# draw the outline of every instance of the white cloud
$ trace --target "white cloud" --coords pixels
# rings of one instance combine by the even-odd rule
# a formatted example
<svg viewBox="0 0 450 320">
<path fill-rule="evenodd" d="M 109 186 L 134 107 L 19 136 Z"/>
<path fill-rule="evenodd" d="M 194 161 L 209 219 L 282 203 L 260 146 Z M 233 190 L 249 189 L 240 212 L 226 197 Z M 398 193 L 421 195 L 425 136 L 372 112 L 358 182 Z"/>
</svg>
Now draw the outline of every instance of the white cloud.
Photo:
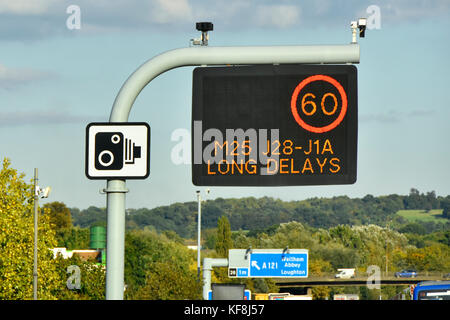
<svg viewBox="0 0 450 320">
<path fill-rule="evenodd" d="M 53 75 L 47 72 L 40 71 L 32 69 L 26 68 L 9 68 L 5 66 L 0 64 L 0 88 L 7 89 L 12 89 L 25 84 L 35 81 L 40 80 L 44 80 L 53 77 Z"/>
<path fill-rule="evenodd" d="M 415 1 L 410 1 L 402 0 L 382 5 L 380 7 L 381 11 L 385 18 L 394 21 L 410 21 L 416 19 L 428 17 L 435 17 L 447 13 L 448 16 L 450 6 L 450 2 L 447 0 L 439 0 L 425 1 L 421 0 Z"/>
<path fill-rule="evenodd" d="M 364 114 L 359 116 L 359 120 L 362 122 L 388 123 L 397 123 L 403 120 L 407 120 L 413 118 L 420 118 L 433 116 L 436 112 L 433 110 L 429 110 L 417 109 L 406 112 L 402 112 L 394 110 L 391 110 L 386 113 L 370 114 Z"/>
<path fill-rule="evenodd" d="M 0 13 L 12 14 L 23 15 L 38 15 L 46 13 L 53 5 L 57 4 L 58 0 L 0 0 Z"/>
<path fill-rule="evenodd" d="M 280 28 L 287 27 L 298 23 L 300 19 L 300 8 L 294 5 L 262 5 L 257 7 L 256 11 L 255 20 L 256 23 L 261 26 L 274 26 Z"/>
<path fill-rule="evenodd" d="M 159 23 L 176 23 L 182 21 L 188 21 L 192 19 L 192 9 L 187 0 L 169 0 L 171 1 L 163 0 L 155 0 L 153 7 L 154 12 L 151 13 L 152 21 Z"/>
<path fill-rule="evenodd" d="M 223 31 L 247 30 L 264 27 L 277 28 L 285 28 L 294 26 L 311 27 L 343 27 L 353 19 L 367 15 L 366 10 L 370 5 L 380 5 L 382 24 L 386 22 L 394 24 L 413 23 L 421 19 L 447 18 L 450 11 L 450 0 L 400 0 L 386 3 L 376 0 L 347 0 L 343 1 L 329 0 L 302 1 L 292 0 L 214 0 L 210 1 L 198 0 L 86 0 L 0 0 L 0 39 L 16 40 L 27 39 L 38 39 L 58 35 L 74 35 L 73 31 L 67 29 L 65 23 L 68 16 L 66 9 L 69 5 L 76 4 L 81 8 L 81 30 L 77 31 L 81 34 L 98 33 L 115 33 L 119 31 L 145 31 L 168 32 L 194 30 L 195 21 L 210 21 Z"/>
<path fill-rule="evenodd" d="M 39 111 L 32 110 L 24 111 L 0 112 L 0 127 L 12 127 L 26 125 L 56 125 L 74 123 L 80 123 L 92 121 L 94 117 L 90 116 L 82 115 L 75 115 L 70 112 L 64 110 L 50 109 Z"/>
</svg>

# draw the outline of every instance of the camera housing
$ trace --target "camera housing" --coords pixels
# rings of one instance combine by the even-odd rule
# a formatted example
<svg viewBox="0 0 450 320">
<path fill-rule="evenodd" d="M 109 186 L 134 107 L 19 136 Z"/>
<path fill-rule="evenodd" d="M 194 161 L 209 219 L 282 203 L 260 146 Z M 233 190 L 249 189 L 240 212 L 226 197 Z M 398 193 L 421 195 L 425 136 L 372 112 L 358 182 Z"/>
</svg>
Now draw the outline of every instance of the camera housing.
<svg viewBox="0 0 450 320">
<path fill-rule="evenodd" d="M 122 169 L 124 164 L 134 164 L 136 158 L 141 158 L 141 147 L 134 144 L 131 139 L 124 138 L 123 134 L 120 132 L 98 132 L 95 137 L 96 144 L 95 145 L 95 168 L 98 170 L 118 170 Z"/>
<path fill-rule="evenodd" d="M 203 32 L 213 31 L 213 23 L 209 22 L 197 22 L 196 25 L 196 30 Z"/>
<path fill-rule="evenodd" d="M 364 38 L 365 36 L 365 32 L 367 25 L 367 19 L 365 18 L 360 18 L 358 21 L 359 34 L 361 38 Z"/>
<path fill-rule="evenodd" d="M 124 138 L 122 133 L 118 132 L 98 132 L 95 137 L 95 168 L 98 170 L 118 170 L 122 169 L 123 165 L 123 160 Z"/>
</svg>

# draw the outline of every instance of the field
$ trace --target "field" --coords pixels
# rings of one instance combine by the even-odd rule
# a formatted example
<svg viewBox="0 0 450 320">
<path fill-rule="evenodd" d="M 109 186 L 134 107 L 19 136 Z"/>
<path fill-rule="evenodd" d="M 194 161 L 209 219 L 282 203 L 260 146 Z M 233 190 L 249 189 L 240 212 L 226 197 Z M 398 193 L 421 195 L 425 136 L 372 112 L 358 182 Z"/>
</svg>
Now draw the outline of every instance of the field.
<svg viewBox="0 0 450 320">
<path fill-rule="evenodd" d="M 443 217 L 442 216 L 442 209 L 437 209 L 428 211 L 424 210 L 400 210 L 396 213 L 401 216 L 405 219 L 411 222 L 440 222 L 444 223 L 448 221 L 449 220 Z"/>
</svg>

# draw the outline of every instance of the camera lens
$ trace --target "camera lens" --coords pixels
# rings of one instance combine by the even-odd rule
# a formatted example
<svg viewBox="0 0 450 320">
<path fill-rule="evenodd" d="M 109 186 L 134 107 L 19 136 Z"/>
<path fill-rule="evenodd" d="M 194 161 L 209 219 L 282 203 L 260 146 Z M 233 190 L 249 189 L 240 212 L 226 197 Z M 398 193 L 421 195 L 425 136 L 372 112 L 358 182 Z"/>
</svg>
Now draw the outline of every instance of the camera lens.
<svg viewBox="0 0 450 320">
<path fill-rule="evenodd" d="M 112 136 L 111 139 L 112 143 L 116 144 L 120 142 L 120 136 L 117 134 L 116 134 Z"/>
<path fill-rule="evenodd" d="M 111 165 L 114 161 L 114 156 L 112 152 L 108 150 L 105 150 L 101 152 L 100 153 L 98 156 L 98 161 L 102 166 L 107 167 Z"/>
</svg>

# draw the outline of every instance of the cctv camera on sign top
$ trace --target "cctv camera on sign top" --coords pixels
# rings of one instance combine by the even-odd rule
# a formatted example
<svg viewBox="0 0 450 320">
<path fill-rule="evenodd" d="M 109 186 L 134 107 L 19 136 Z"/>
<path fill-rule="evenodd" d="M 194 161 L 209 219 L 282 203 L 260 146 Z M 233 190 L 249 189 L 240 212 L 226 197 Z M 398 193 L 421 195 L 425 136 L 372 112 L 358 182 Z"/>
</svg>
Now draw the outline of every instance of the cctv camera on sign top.
<svg viewBox="0 0 450 320">
<path fill-rule="evenodd" d="M 367 25 L 367 19 L 365 18 L 360 18 L 358 21 L 358 26 L 361 38 L 365 37 L 365 32 Z"/>
</svg>

